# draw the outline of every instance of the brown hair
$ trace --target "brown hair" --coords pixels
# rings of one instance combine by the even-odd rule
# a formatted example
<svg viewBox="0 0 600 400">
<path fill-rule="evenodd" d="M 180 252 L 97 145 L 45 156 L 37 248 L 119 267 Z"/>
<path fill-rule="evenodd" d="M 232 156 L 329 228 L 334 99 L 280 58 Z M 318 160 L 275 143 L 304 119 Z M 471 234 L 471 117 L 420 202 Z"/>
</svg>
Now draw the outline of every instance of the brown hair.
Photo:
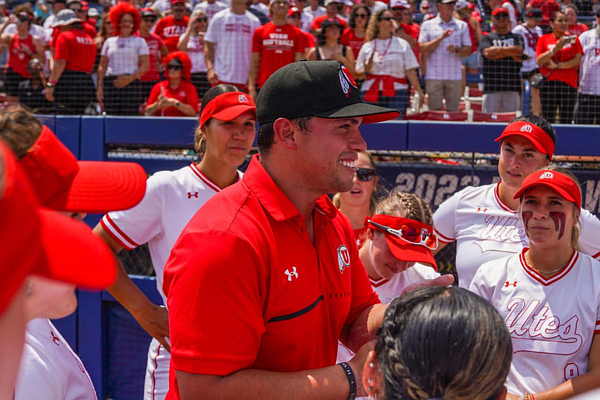
<svg viewBox="0 0 600 400">
<path fill-rule="evenodd" d="M 379 196 L 379 194 L 385 190 L 378 180 L 370 197 L 370 215 L 374 215 Z M 360 154 L 364 154 L 368 157 L 371 168 L 375 171 L 376 177 L 377 180 L 377 168 L 373 156 L 367 151 L 358 153 Z M 331 200 L 338 210 L 341 206 L 341 193 L 336 193 Z"/>
<path fill-rule="evenodd" d="M 401 217 L 411 219 L 433 226 L 433 214 L 428 204 L 421 198 L 415 194 L 397 191 L 393 191 L 379 202 L 374 213 L 379 214 Z"/>
<path fill-rule="evenodd" d="M 42 130 L 42 125 L 38 119 L 31 113 L 23 109 L 13 109 L 1 113 L 0 118 L 0 139 L 4 141 L 15 154 L 18 159 L 24 157 L 35 142 L 39 136 Z"/>
</svg>

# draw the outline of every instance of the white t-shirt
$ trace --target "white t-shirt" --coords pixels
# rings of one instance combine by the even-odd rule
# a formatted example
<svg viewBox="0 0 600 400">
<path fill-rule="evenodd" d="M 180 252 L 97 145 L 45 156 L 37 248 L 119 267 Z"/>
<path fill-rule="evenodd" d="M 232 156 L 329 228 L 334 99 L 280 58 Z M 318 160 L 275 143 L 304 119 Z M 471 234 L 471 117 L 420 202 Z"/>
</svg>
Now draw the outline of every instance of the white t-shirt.
<svg viewBox="0 0 600 400">
<path fill-rule="evenodd" d="M 203 11 L 206 16 L 210 19 L 216 14 L 221 11 L 229 7 L 221 1 L 216 1 L 210 5 L 207 1 L 202 1 L 195 6 L 193 10 L 199 10 Z"/>
<path fill-rule="evenodd" d="M 597 37 L 597 29 L 593 29 L 580 34 L 579 39 L 584 53 L 581 61 L 580 72 L 580 79 L 579 92 L 584 94 L 600 96 L 600 38 Z"/>
<path fill-rule="evenodd" d="M 15 390 L 15 400 L 97 400 L 95 389 L 89 375 L 79 357 L 75 354 L 59 332 L 48 319 L 40 318 L 29 322 L 26 327 L 25 344 Z"/>
<path fill-rule="evenodd" d="M 186 49 L 186 52 L 190 58 L 192 66 L 191 69 L 191 73 L 203 72 L 207 72 L 207 68 L 205 63 L 204 52 L 204 33 L 199 34 L 201 35 L 196 36 L 190 35 L 189 38 Z M 180 36 L 179 41 L 181 44 L 182 39 L 186 34 Z"/>
<path fill-rule="evenodd" d="M 435 229 L 440 241 L 444 243 L 450 243 L 456 239 L 456 267 L 459 279 L 459 287 L 468 288 L 473 277 L 482 264 L 514 254 L 519 253 L 523 247 L 527 247 L 529 243 L 517 211 L 504 204 L 498 194 L 498 183 L 476 187 L 468 187 L 456 193 L 450 198 L 440 205 L 433 216 Z M 580 232 L 579 242 L 583 253 L 591 255 L 595 258 L 600 258 L 600 220 L 583 208 L 579 219 Z"/>
<path fill-rule="evenodd" d="M 263 13 L 268 16 L 269 14 L 269 7 L 265 4 L 261 2 L 257 2 L 259 3 L 252 4 L 250 7 L 254 9 Z"/>
<path fill-rule="evenodd" d="M 327 14 L 327 10 L 326 8 L 322 6 L 318 6 L 316 10 L 312 10 L 310 6 L 308 6 L 303 9 L 303 14 L 305 14 L 309 16 L 311 21 L 311 26 L 312 24 L 312 20 L 320 16 L 325 15 Z"/>
<path fill-rule="evenodd" d="M 501 7 L 505 8 L 508 11 L 510 23 L 511 23 L 510 28 L 511 30 L 515 28 L 517 26 L 518 22 L 517 17 L 517 13 L 516 9 L 513 4 L 509 1 L 506 1 L 501 4 Z"/>
<path fill-rule="evenodd" d="M 518 34 L 522 36 L 524 41 L 524 53 L 528 55 L 528 59 L 523 61 L 522 64 L 521 72 L 529 72 L 539 68 L 539 67 L 536 61 L 536 48 L 538 39 L 543 35 L 541 29 L 538 25 L 533 29 L 528 28 L 524 24 L 520 24 L 515 27 L 512 31 L 513 33 Z"/>
<path fill-rule="evenodd" d="M 600 263 L 589 256 L 575 252 L 566 267 L 560 272 L 546 278 L 528 266 L 522 253 L 482 265 L 471 283 L 470 290 L 486 299 L 494 306 L 506 323 L 512 339 L 513 355 L 510 371 L 505 384 L 509 393 L 520 395 L 525 392 L 538 393 L 551 389 L 574 377 L 585 374 L 588 370 L 588 356 L 594 335 L 600 333 Z"/>
<path fill-rule="evenodd" d="M 411 284 L 419 281 L 437 278 L 441 275 L 428 265 L 417 263 L 412 267 L 397 274 L 390 279 L 370 280 L 373 289 L 377 294 L 380 300 L 383 304 L 387 304 L 395 298 L 401 295 L 404 289 Z M 338 342 L 338 350 L 337 363 L 349 361 L 354 355 L 352 351 Z"/>
<path fill-rule="evenodd" d="M 215 56 L 214 69 L 220 81 L 230 83 L 246 85 L 248 78 L 251 57 L 252 39 L 255 30 L 261 26 L 260 20 L 248 11 L 241 15 L 235 14 L 229 8 L 216 14 L 211 20 L 205 37 L 205 41 L 214 43 L 215 51 L 214 49 Z"/>
<path fill-rule="evenodd" d="M 471 41 L 468 26 L 464 21 L 453 18 L 447 23 L 442 20 L 439 15 L 422 23 L 418 41 L 420 43 L 429 42 L 439 37 L 448 29 L 452 29 L 455 31 L 450 36 L 442 40 L 435 50 L 428 55 L 427 60 L 427 67 L 425 79 L 430 80 L 462 80 L 462 58 L 459 54 L 448 51 L 447 47 L 454 44 L 456 47 L 471 46 Z"/>
<path fill-rule="evenodd" d="M 407 41 L 401 38 L 393 36 L 389 39 L 385 40 L 374 39 L 364 43 L 359 52 L 356 63 L 356 72 L 364 72 L 366 63 L 374 52 L 373 63 L 370 74 L 375 75 L 387 75 L 399 78 L 406 78 L 406 69 L 415 69 L 419 67 L 417 60 Z M 376 80 L 374 78 L 370 79 L 367 78 L 361 87 L 361 91 L 368 91 Z M 395 82 L 394 86 L 396 90 L 409 88 L 407 84 Z M 382 90 L 384 84 L 381 80 L 379 90 Z"/>
<path fill-rule="evenodd" d="M 195 213 L 215 194 L 221 190 L 218 186 L 201 173 L 195 164 L 191 165 L 175 171 L 162 171 L 156 173 L 148 179 L 146 193 L 141 202 L 134 207 L 128 210 L 109 213 L 102 218 L 101 223 L 103 227 L 123 248 L 129 250 L 148 242 L 152 262 L 156 273 L 157 287 L 166 307 L 166 298 L 163 292 L 162 287 L 164 266 L 170 254 L 172 248 L 183 229 Z M 240 179 L 243 174 L 239 172 Z"/>
<path fill-rule="evenodd" d="M 102 47 L 101 55 L 108 58 L 108 66 L 106 72 L 106 76 L 132 75 L 138 70 L 140 56 L 149 55 L 149 49 L 147 43 L 142 37 L 132 36 L 126 38 L 113 36 L 106 39 Z"/>
</svg>

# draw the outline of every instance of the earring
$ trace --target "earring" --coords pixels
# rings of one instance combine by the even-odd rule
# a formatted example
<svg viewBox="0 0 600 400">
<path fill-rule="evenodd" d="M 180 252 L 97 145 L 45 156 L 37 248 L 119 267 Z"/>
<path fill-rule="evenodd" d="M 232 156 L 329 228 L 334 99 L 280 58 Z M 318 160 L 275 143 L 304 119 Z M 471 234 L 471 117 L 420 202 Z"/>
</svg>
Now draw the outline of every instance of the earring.
<svg viewBox="0 0 600 400">
<path fill-rule="evenodd" d="M 369 363 L 369 368 L 374 368 L 374 363 L 372 362 Z"/>
</svg>

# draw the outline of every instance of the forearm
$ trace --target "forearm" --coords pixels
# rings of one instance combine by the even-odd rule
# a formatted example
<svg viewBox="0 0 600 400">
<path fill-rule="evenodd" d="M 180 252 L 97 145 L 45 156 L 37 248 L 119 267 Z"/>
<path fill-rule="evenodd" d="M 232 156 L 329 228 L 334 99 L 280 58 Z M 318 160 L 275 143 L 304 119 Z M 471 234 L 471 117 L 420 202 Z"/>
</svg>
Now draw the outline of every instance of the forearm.
<svg viewBox="0 0 600 400">
<path fill-rule="evenodd" d="M 554 57 L 556 53 L 555 48 L 553 48 L 553 49 L 541 54 L 541 55 L 536 57 L 536 63 L 541 66 L 542 66 L 551 61 L 552 57 Z"/>
<path fill-rule="evenodd" d="M 66 60 L 62 59 L 58 59 L 54 61 L 54 66 L 51 72 L 49 79 L 52 82 L 58 82 L 64 71 L 66 66 Z"/>
<path fill-rule="evenodd" d="M 135 73 L 131 75 L 133 81 L 142 77 L 149 69 L 149 57 L 147 56 L 141 56 L 140 59 L 139 66 Z"/>
<path fill-rule="evenodd" d="M 256 84 L 256 79 L 260 57 L 259 53 L 252 52 L 251 56 L 251 60 L 248 79 L 248 86 L 249 90 L 250 88 L 254 89 Z"/>
<path fill-rule="evenodd" d="M 356 352 L 366 343 L 376 338 L 377 329 L 381 326 L 387 305 L 381 304 L 377 304 L 364 310 L 345 331 L 340 339 L 344 345 L 353 351 Z"/>
<path fill-rule="evenodd" d="M 407 70 L 406 71 L 406 75 L 410 83 L 415 89 L 416 92 L 421 96 L 423 96 L 423 92 L 416 72 L 416 69 L 409 69 Z"/>
<path fill-rule="evenodd" d="M 416 40 L 411 36 L 406 33 L 402 28 L 398 28 L 395 32 L 396 36 L 401 38 L 405 40 L 409 43 L 410 47 L 413 48 L 418 44 Z"/>
<path fill-rule="evenodd" d="M 98 88 L 102 88 L 104 79 L 105 77 L 106 69 L 108 62 L 106 57 L 102 56 L 97 70 L 97 86 Z"/>
<path fill-rule="evenodd" d="M 205 45 L 205 55 L 204 53 L 205 59 L 205 63 L 208 70 L 214 69 L 214 44 L 210 43 L 211 42 L 206 42 Z"/>
<path fill-rule="evenodd" d="M 188 29 L 180 40 L 177 47 L 178 50 L 181 51 L 185 52 L 187 50 L 187 46 L 189 41 L 189 36 L 190 38 L 191 31 Z"/>
<path fill-rule="evenodd" d="M 229 399 L 260 400 L 267 398 L 280 398 L 300 400 L 344 400 L 348 398 L 350 390 L 348 380 L 342 367 L 336 365 L 323 368 L 299 372 L 285 373 L 251 369 L 241 370 L 226 376 L 217 376 L 197 375 L 176 371 L 181 400 L 193 400 L 203 398 L 209 398 L 215 400 Z M 362 384 L 358 380 L 357 385 Z"/>
<path fill-rule="evenodd" d="M 579 67 L 581 61 L 581 57 L 576 57 L 572 59 L 567 61 L 557 63 L 557 69 L 568 69 L 572 68 Z"/>
<path fill-rule="evenodd" d="M 155 306 L 132 281 L 118 257 L 116 257 L 117 261 L 117 278 L 114 284 L 106 290 L 122 305 L 127 309 L 136 320 L 142 315 Z"/>
<path fill-rule="evenodd" d="M 196 110 L 190 105 L 184 103 L 180 103 L 178 104 L 180 105 L 175 107 L 181 112 L 188 116 L 193 116 L 197 114 Z"/>
<path fill-rule="evenodd" d="M 462 57 L 466 57 L 470 56 L 471 52 L 471 46 L 460 46 L 462 47 L 458 47 L 458 54 Z"/>
<path fill-rule="evenodd" d="M 151 116 L 155 115 L 158 110 L 158 101 L 155 102 L 146 106 L 145 113 L 145 115 L 150 116 Z"/>
<path fill-rule="evenodd" d="M 440 37 L 428 42 L 419 43 L 419 47 L 421 52 L 425 54 L 428 54 L 434 51 L 439 45 L 443 39 L 441 35 Z"/>
<path fill-rule="evenodd" d="M 561 400 L 566 399 L 578 394 L 583 393 L 596 388 L 600 386 L 600 374 L 598 370 L 595 370 L 569 380 L 550 390 L 543 392 L 534 394 L 535 400 Z"/>
</svg>

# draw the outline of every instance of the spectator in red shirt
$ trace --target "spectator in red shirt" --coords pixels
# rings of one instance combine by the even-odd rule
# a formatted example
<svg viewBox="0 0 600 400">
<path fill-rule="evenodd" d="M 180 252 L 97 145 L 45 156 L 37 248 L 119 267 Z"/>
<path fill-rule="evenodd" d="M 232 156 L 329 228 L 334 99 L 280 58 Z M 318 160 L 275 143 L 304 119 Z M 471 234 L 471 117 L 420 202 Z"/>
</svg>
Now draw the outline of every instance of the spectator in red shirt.
<svg viewBox="0 0 600 400">
<path fill-rule="evenodd" d="M 290 7 L 289 0 L 271 0 L 269 10 L 273 20 L 255 30 L 252 43 L 252 51 L 248 83 L 249 93 L 252 98 L 256 100 L 257 92 L 257 87 L 259 90 L 271 74 L 280 68 L 295 61 L 299 61 L 302 57 L 305 49 L 305 41 L 304 36 L 299 29 L 287 23 L 287 15 Z"/>
<path fill-rule="evenodd" d="M 169 52 L 162 39 L 154 33 L 150 32 L 157 20 L 157 16 L 153 9 L 149 8 L 141 9 L 141 21 L 139 31 L 139 36 L 143 38 L 146 42 L 149 50 L 149 69 L 140 79 L 142 99 L 147 99 L 152 89 L 161 79 L 160 74 L 164 69 L 162 61 L 169 53 Z"/>
<path fill-rule="evenodd" d="M 84 114 L 85 109 L 95 100 L 95 87 L 91 75 L 94 65 L 97 49 L 91 37 L 83 31 L 83 26 L 81 21 L 72 10 L 64 9 L 58 13 L 53 27 L 58 27 L 60 32 L 55 41 L 54 54 L 54 66 L 51 72 L 45 95 L 48 101 L 55 102 L 57 114 Z"/>
<path fill-rule="evenodd" d="M 567 20 L 565 14 L 559 11 L 553 14 L 550 21 L 553 32 L 542 36 L 537 42 L 536 55 L 536 61 L 540 67 L 540 73 L 545 76 L 547 80 L 541 88 L 541 97 L 543 117 L 551 123 L 555 122 L 556 110 L 560 110 L 560 124 L 572 124 L 578 84 L 578 72 L 583 52 L 581 45 L 577 36 L 564 35 L 567 30 Z"/>
<path fill-rule="evenodd" d="M 588 30 L 588 27 L 582 23 L 578 23 L 577 19 L 579 14 L 579 12 L 576 6 L 571 4 L 564 6 L 564 12 L 566 16 L 567 20 L 568 27 L 568 31 L 571 35 L 578 36 L 582 33 Z"/>
<path fill-rule="evenodd" d="M 302 18 L 303 13 L 301 9 L 297 7 L 291 7 L 288 12 L 287 21 L 289 24 L 294 26 L 302 30 Z M 304 43 L 303 58 L 306 58 L 307 53 L 310 49 L 315 47 L 315 40 L 314 36 L 310 33 L 305 31 L 302 31 L 304 38 Z"/>
<path fill-rule="evenodd" d="M 82 21 L 83 25 L 83 30 L 92 38 L 96 37 L 97 31 L 95 25 L 95 21 L 90 23 L 87 16 L 87 8 L 84 9 L 82 1 L 78 0 L 68 0 L 67 3 L 67 8 L 73 10 L 76 14 L 78 18 Z"/>
<path fill-rule="evenodd" d="M 542 11 L 542 20 L 539 25 L 545 35 L 549 33 L 553 30 L 550 24 L 551 17 L 555 12 L 560 11 L 560 7 L 558 3 L 554 0 L 532 0 L 527 4 L 526 9 L 537 8 Z"/>
<path fill-rule="evenodd" d="M 27 66 L 29 61 L 33 58 L 37 58 L 45 62 L 43 43 L 39 37 L 29 33 L 30 27 L 33 20 L 33 13 L 31 9 L 23 5 L 15 7 L 10 18 L 6 18 L 0 28 L 0 44 L 4 45 L 8 45 L 8 63 L 7 61 L 4 83 L 4 91 L 7 96 L 7 101 L 14 104 L 18 103 L 18 98 L 19 84 L 30 77 Z M 3 33 L 6 27 L 11 23 L 15 23 L 17 28 L 17 33 Z"/>
<path fill-rule="evenodd" d="M 177 51 L 170 54 L 164 60 L 167 70 L 167 80 L 157 83 L 152 90 L 147 102 L 146 115 L 151 116 L 193 116 L 197 114 L 199 110 L 199 104 L 197 92 L 195 86 L 190 83 L 191 60 L 186 53 Z"/>
<path fill-rule="evenodd" d="M 352 49 L 355 58 L 356 58 L 365 40 L 367 24 L 371 14 L 369 7 L 363 4 L 357 4 L 352 7 L 349 17 L 348 24 L 348 28 L 344 30 L 340 39 L 342 44 L 348 46 Z"/>
<path fill-rule="evenodd" d="M 335 19 L 339 20 L 344 29 L 347 28 L 347 24 L 344 18 L 339 15 L 339 5 L 342 4 L 340 0 L 325 0 L 325 5 L 327 12 L 325 15 L 318 16 L 313 20 L 312 29 L 313 33 L 317 38 L 321 30 L 321 25 L 324 20 L 329 19 Z"/>
<path fill-rule="evenodd" d="M 408 42 L 414 53 L 417 60 L 419 60 L 420 54 L 418 43 L 418 39 L 420 32 L 420 28 L 418 24 L 412 22 L 412 14 L 410 8 L 410 4 L 405 0 L 390 0 L 390 10 L 394 18 L 395 24 L 395 36 L 402 38 Z"/>
<path fill-rule="evenodd" d="M 177 51 L 177 46 L 180 36 L 185 33 L 187 26 L 189 22 L 189 18 L 185 15 L 186 9 L 185 0 L 171 0 L 172 6 L 172 14 L 167 17 L 163 18 L 158 22 L 154 31 L 164 42 L 170 52 L 174 52 Z"/>
</svg>

